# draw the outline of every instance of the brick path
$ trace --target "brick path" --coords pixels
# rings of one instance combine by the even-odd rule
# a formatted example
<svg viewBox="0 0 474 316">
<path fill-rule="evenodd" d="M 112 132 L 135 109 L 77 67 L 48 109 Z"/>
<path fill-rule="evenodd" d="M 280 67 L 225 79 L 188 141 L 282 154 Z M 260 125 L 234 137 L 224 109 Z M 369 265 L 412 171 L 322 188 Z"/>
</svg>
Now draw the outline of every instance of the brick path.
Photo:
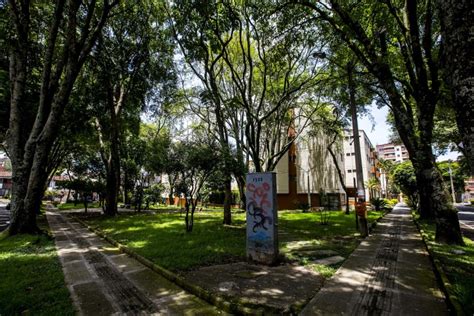
<svg viewBox="0 0 474 316">
<path fill-rule="evenodd" d="M 190 294 L 157 274 L 134 259 L 127 256 L 78 223 L 72 221 L 62 214 L 48 211 L 47 218 L 51 229 L 55 237 L 55 241 L 65 276 L 66 283 L 70 291 L 76 308 L 80 315 L 109 315 L 113 314 L 134 315 L 152 314 L 169 315 L 211 315 L 222 314 L 216 308 Z"/>
<path fill-rule="evenodd" d="M 323 288 L 302 311 L 301 315 L 449 315 L 443 295 L 438 288 L 432 265 L 420 235 L 412 220 L 409 208 L 402 205 L 398 206 L 380 222 L 372 235 L 364 240 L 333 277 L 327 282 Z"/>
</svg>

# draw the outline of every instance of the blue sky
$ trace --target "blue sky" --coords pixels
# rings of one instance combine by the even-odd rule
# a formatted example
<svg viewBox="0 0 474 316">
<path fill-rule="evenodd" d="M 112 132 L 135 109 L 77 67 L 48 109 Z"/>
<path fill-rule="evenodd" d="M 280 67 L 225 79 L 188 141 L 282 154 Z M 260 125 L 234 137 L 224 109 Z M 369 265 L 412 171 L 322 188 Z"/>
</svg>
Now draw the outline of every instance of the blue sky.
<svg viewBox="0 0 474 316">
<path fill-rule="evenodd" d="M 384 107 L 379 110 L 376 105 L 372 103 L 370 110 L 371 114 L 373 118 L 373 122 L 368 116 L 359 117 L 359 128 L 364 130 L 368 136 L 374 147 L 379 144 L 387 143 L 389 139 L 390 129 L 386 122 L 386 117 L 388 112 L 388 108 Z M 450 152 L 445 155 L 438 157 L 437 160 L 440 161 L 449 159 L 456 160 L 459 153 L 455 152 Z"/>
</svg>

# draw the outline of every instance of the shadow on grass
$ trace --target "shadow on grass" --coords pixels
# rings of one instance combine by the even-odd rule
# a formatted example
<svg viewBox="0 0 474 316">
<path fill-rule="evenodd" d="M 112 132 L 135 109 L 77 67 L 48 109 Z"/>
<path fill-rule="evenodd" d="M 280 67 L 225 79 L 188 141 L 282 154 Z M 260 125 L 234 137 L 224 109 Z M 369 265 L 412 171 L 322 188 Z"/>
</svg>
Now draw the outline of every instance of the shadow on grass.
<svg viewBox="0 0 474 316">
<path fill-rule="evenodd" d="M 222 226 L 222 219 L 216 214 L 215 216 L 201 213 L 195 215 L 194 230 L 190 233 L 185 232 L 184 219 L 180 214 L 133 215 L 135 216 L 122 215 L 115 218 L 106 218 L 88 219 L 89 223 L 99 228 L 118 241 L 127 245 L 141 255 L 166 268 L 173 271 L 188 270 L 200 266 L 226 262 L 232 262 L 245 259 L 245 231 L 233 230 Z"/>
<path fill-rule="evenodd" d="M 435 258 L 439 260 L 444 271 L 452 286 L 449 290 L 459 301 L 466 315 L 474 315 L 474 242 L 465 238 L 466 245 L 462 246 L 446 245 L 435 242 L 435 225 L 432 221 L 419 221 L 420 226 L 428 240 L 429 245 L 433 252 Z"/>
<path fill-rule="evenodd" d="M 245 227 L 245 214 L 233 214 L 233 227 L 222 226 L 222 212 L 195 212 L 195 222 L 193 232 L 185 233 L 184 214 L 174 213 L 120 215 L 113 218 L 102 217 L 86 219 L 90 224 L 99 228 L 118 241 L 130 247 L 138 253 L 161 266 L 174 272 L 190 270 L 202 266 L 240 261 L 245 260 L 245 229 L 235 229 L 235 227 Z M 319 241 L 321 249 L 333 249 L 342 255 L 348 255 L 357 245 L 356 231 L 353 216 L 347 215 L 341 212 L 330 212 L 330 225 L 320 225 L 318 214 L 289 212 L 279 212 L 280 243 L 283 253 L 288 242 L 315 240 Z"/>
</svg>

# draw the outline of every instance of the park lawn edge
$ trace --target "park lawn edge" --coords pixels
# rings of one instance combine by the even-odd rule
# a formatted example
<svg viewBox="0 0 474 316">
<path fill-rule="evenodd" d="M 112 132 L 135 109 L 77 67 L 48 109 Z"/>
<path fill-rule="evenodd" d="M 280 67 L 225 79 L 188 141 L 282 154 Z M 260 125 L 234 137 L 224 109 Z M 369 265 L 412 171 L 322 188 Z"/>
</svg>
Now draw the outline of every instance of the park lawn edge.
<svg viewBox="0 0 474 316">
<path fill-rule="evenodd" d="M 290 305 L 286 309 L 282 309 L 265 305 L 256 304 L 247 300 L 240 298 L 229 298 L 209 291 L 195 284 L 189 282 L 184 278 L 157 264 L 139 254 L 127 246 L 119 242 L 100 229 L 87 223 L 78 217 L 71 215 L 72 218 L 92 232 L 97 234 L 111 244 L 115 246 L 122 252 L 127 254 L 163 277 L 188 291 L 192 294 L 217 307 L 229 313 L 235 313 L 243 315 L 252 315 L 279 314 L 298 314 L 309 302 L 313 297 L 304 300 L 300 300 Z M 369 232 L 373 231 L 379 221 L 385 217 L 392 210 L 387 210 L 380 216 L 373 221 L 369 226 Z M 242 228 L 229 225 L 224 225 L 236 229 Z"/>
<path fill-rule="evenodd" d="M 193 284 L 176 274 L 156 264 L 137 253 L 125 245 L 117 241 L 98 228 L 89 225 L 85 222 L 77 217 L 73 217 L 73 219 L 118 248 L 121 252 L 125 253 L 134 258 L 141 263 L 170 281 L 176 284 L 196 296 L 229 313 L 235 313 L 243 315 L 264 315 L 267 313 L 281 313 L 283 310 L 260 305 L 256 305 L 239 298 L 229 299 L 217 294 L 212 293 L 197 285 Z M 291 305 L 291 310 L 299 307 Z"/>
<path fill-rule="evenodd" d="M 11 313 L 14 315 L 50 315 L 53 313 L 59 315 L 73 315 L 77 314 L 77 309 L 67 285 L 61 260 L 58 253 L 54 238 L 52 234 L 45 214 L 41 213 L 42 218 L 38 222 L 41 232 L 38 234 L 21 234 L 13 236 L 9 234 L 8 228 L 0 233 L 0 242 L 6 242 L 2 247 L 6 252 L 4 254 L 8 256 L 10 252 L 19 254 L 19 258 L 15 255 L 11 255 L 5 260 L 11 260 L 18 261 L 17 267 L 21 267 L 20 270 L 11 270 L 7 269 L 12 277 L 22 279 L 23 281 L 17 279 L 4 298 L 10 301 L 10 305 L 0 306 L 0 316 L 5 312 L 7 316 Z M 18 295 L 23 296 L 27 294 L 22 293 L 22 287 L 27 285 L 29 295 L 40 296 L 41 300 L 33 299 L 27 303 L 23 302 L 26 298 L 21 300 L 18 299 Z M 33 257 L 41 262 L 30 263 L 28 257 Z M 33 273 L 31 278 L 25 278 L 29 273 Z M 1 281 L 9 282 L 8 278 Z M 20 242 L 21 245 L 13 246 Z M 53 294 L 47 294 L 51 290 Z M 54 284 L 54 289 L 50 286 Z M 12 246 L 8 245 L 13 242 Z"/>
<path fill-rule="evenodd" d="M 412 217 L 415 224 L 421 236 L 426 249 L 428 251 L 430 260 L 434 268 L 434 272 L 439 285 L 445 296 L 448 307 L 456 315 L 465 315 L 464 311 L 458 298 L 456 294 L 452 291 L 453 285 L 449 280 L 443 268 L 442 264 L 428 242 L 429 238 L 428 234 L 421 228 L 419 221 L 416 216 L 415 212 L 412 211 Z"/>
</svg>

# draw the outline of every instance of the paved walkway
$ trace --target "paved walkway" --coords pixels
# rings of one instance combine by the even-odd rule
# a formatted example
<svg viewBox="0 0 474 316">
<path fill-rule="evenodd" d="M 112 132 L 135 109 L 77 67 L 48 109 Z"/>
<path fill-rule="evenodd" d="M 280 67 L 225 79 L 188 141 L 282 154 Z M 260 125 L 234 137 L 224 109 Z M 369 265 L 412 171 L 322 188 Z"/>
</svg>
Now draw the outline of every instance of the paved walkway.
<svg viewBox="0 0 474 316">
<path fill-rule="evenodd" d="M 380 222 L 372 235 L 363 241 L 355 251 L 303 310 L 301 315 L 448 315 L 447 307 L 442 292 L 438 288 L 429 257 L 421 238 L 412 220 L 409 208 L 400 204 Z"/>
<path fill-rule="evenodd" d="M 75 305 L 80 315 L 135 315 L 139 314 L 180 315 L 211 315 L 222 314 L 216 308 L 183 290 L 132 258 L 121 252 L 78 223 L 72 221 L 62 214 L 48 211 L 47 218 L 55 238 L 56 245 L 63 268 L 65 279 Z"/>
</svg>

